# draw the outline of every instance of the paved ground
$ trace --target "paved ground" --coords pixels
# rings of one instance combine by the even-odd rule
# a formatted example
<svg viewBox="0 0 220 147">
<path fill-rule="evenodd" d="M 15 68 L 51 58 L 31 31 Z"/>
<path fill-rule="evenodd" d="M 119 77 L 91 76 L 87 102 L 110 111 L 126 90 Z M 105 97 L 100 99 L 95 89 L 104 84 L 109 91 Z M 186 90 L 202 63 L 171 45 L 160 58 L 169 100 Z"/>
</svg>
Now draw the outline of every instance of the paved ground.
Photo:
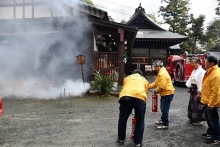
<svg viewBox="0 0 220 147">
<path fill-rule="evenodd" d="M 3 147 L 78 147 L 118 147 L 117 143 L 115 143 L 117 136 L 118 107 L 117 98 L 113 96 L 109 97 L 99 97 L 95 95 L 78 98 L 71 98 L 52 100 L 46 100 L 26 99 L 20 100 L 11 98 L 3 99 L 4 107 L 4 113 L 0 120 L 0 146 Z M 157 130 L 154 123 L 160 116 L 159 112 L 155 113 L 151 112 L 151 98 L 148 99 L 147 104 L 145 129 L 143 142 L 145 147 L 207 147 L 208 145 L 204 143 L 205 139 L 200 136 L 204 133 L 207 127 L 206 124 L 202 126 L 193 126 L 188 122 L 187 113 L 187 106 L 189 97 L 185 87 L 176 87 L 175 97 L 172 103 L 170 111 L 170 128 L 167 130 Z M 127 132 L 127 139 L 124 145 L 126 147 L 132 147 L 133 145 L 131 138 L 130 140 L 131 128 L 131 116 L 128 121 Z M 154 80 L 152 78 L 146 77 L 150 81 Z"/>
</svg>

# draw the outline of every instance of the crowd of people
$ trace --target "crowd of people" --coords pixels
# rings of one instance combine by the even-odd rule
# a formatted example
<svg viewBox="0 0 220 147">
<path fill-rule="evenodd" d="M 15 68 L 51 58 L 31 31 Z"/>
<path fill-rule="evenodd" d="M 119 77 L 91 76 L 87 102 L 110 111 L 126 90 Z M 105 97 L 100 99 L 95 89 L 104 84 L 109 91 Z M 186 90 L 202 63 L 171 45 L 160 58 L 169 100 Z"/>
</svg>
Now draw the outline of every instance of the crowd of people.
<svg viewBox="0 0 220 147">
<path fill-rule="evenodd" d="M 148 96 L 148 89 L 155 89 L 154 93 L 160 95 L 160 103 L 161 117 L 155 122 L 157 125 L 157 129 L 169 129 L 169 110 L 174 96 L 175 90 L 170 76 L 164 66 L 162 61 L 156 60 L 153 64 L 155 70 L 157 74 L 154 82 L 150 83 L 144 78 L 142 71 L 137 69 L 133 71 L 133 73 L 125 78 L 122 87 L 121 91 L 119 95 L 119 104 L 120 102 L 119 110 L 118 131 L 118 135 L 117 142 L 120 144 L 124 144 L 126 136 L 126 127 L 127 121 L 134 108 L 136 123 L 134 133 L 134 143 L 135 147 L 139 147 L 142 146 L 143 135 L 144 131 L 145 120 L 146 103 Z M 218 109 L 220 106 L 220 69 L 218 66 L 218 61 L 216 57 L 212 56 L 208 56 L 206 59 L 206 71 L 201 67 L 201 63 L 200 59 L 195 57 L 190 60 L 191 65 L 194 69 L 186 83 L 187 88 L 188 87 L 187 91 L 190 95 L 188 109 L 188 116 L 189 120 L 192 125 L 203 125 L 203 122 L 206 121 L 208 126 L 207 130 L 205 130 L 204 134 L 200 134 L 207 139 L 205 143 L 212 144 L 220 144 L 220 127 Z"/>
</svg>

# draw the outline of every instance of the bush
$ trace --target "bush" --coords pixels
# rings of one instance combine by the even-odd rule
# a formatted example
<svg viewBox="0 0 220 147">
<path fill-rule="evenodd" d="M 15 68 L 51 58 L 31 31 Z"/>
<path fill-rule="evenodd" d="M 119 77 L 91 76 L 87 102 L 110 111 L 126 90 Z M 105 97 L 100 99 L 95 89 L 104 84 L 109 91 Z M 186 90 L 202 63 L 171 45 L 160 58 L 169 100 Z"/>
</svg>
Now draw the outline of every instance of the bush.
<svg viewBox="0 0 220 147">
<path fill-rule="evenodd" d="M 115 81 L 117 81 L 118 77 L 118 73 L 116 72 L 114 72 L 110 74 L 105 74 L 101 75 L 100 73 L 93 73 L 95 77 L 95 79 L 91 84 L 92 88 L 97 91 L 100 95 L 108 95 L 110 92 L 112 88 Z"/>
</svg>

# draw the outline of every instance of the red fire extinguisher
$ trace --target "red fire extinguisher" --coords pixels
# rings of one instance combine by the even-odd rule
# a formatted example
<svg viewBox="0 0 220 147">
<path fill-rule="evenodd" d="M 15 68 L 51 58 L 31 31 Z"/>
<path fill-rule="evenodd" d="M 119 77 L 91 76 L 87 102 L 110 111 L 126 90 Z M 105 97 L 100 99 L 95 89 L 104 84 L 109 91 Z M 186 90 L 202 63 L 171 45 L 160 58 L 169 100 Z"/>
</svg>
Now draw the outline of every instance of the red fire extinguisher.
<svg viewBox="0 0 220 147">
<path fill-rule="evenodd" d="M 153 93 L 152 96 L 152 112 L 157 112 L 158 102 L 158 98 L 157 94 Z"/>
<path fill-rule="evenodd" d="M 132 124 L 131 135 L 131 139 L 134 139 L 134 134 L 136 125 L 136 121 L 135 114 L 132 118 Z"/>
<path fill-rule="evenodd" d="M 3 108 L 3 105 L 1 95 L 0 98 L 0 117 L 2 114 L 3 109 L 2 111 Z"/>
</svg>

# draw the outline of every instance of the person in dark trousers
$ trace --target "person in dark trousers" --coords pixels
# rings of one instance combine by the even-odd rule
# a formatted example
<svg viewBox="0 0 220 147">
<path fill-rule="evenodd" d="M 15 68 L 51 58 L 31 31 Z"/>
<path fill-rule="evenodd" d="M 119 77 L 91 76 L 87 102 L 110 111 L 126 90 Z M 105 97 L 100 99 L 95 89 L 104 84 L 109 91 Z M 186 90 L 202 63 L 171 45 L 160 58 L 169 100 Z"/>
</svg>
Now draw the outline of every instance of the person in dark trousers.
<svg viewBox="0 0 220 147">
<path fill-rule="evenodd" d="M 134 70 L 132 74 L 126 77 L 123 82 L 122 89 L 119 95 L 119 101 L 118 101 L 120 104 L 119 108 L 120 114 L 119 112 L 118 129 L 118 137 L 117 142 L 123 145 L 126 137 L 126 129 L 128 117 L 129 117 L 132 111 L 132 109 L 134 109 L 136 121 L 136 125 L 134 133 L 134 143 L 136 147 L 142 146 L 142 142 L 144 130 L 144 127 L 145 123 L 144 123 L 146 107 L 146 102 L 148 94 L 148 90 L 149 82 L 143 77 L 143 73 L 139 70 L 138 69 Z"/>
<path fill-rule="evenodd" d="M 172 100 L 174 96 L 175 89 L 173 86 L 171 78 L 165 67 L 163 67 L 163 62 L 159 60 L 155 60 L 153 64 L 154 68 L 157 73 L 157 75 L 155 81 L 149 85 L 149 89 L 156 88 L 155 92 L 153 93 L 160 94 L 161 97 L 160 102 L 160 107 L 162 115 L 161 116 L 160 120 L 156 121 L 156 124 L 158 124 L 157 129 L 168 129 L 169 125 L 169 118 L 168 120 L 169 111 Z"/>
<path fill-rule="evenodd" d="M 206 59 L 206 70 L 207 70 L 203 78 L 202 84 L 201 101 L 205 106 L 206 107 L 205 111 L 208 127 L 207 132 L 201 135 L 206 138 L 207 138 L 206 143 L 211 144 L 220 144 L 220 131 L 219 114 L 218 110 L 220 106 L 220 69 L 217 64 L 218 62 L 217 58 L 213 56 L 208 56 Z"/>
<path fill-rule="evenodd" d="M 203 121 L 205 121 L 205 105 L 204 105 L 200 102 L 200 98 L 199 95 L 201 94 L 202 84 L 203 77 L 206 71 L 202 68 L 200 59 L 196 57 L 193 57 L 191 60 L 191 65 L 194 69 L 191 74 L 189 78 L 186 83 L 186 85 L 188 88 L 187 92 L 190 93 L 190 97 L 188 107 L 188 117 L 192 125 L 202 125 Z"/>
</svg>

